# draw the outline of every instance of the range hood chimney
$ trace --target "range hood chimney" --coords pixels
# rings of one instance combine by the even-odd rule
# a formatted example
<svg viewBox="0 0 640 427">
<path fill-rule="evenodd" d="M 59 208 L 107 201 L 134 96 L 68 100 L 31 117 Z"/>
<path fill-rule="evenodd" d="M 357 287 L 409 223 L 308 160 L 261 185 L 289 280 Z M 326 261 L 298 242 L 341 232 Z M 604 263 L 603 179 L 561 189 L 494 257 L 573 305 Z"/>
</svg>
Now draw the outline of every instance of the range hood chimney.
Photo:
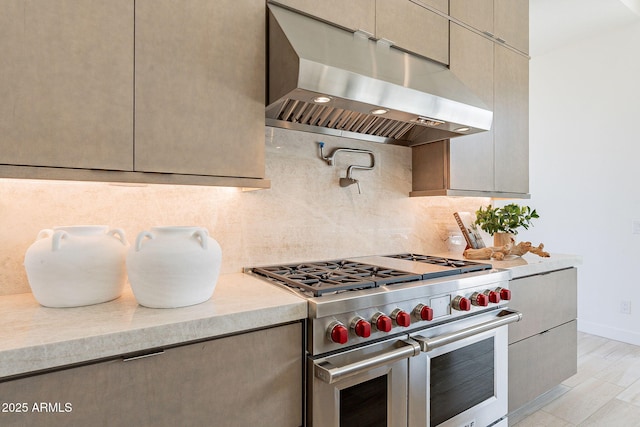
<svg viewBox="0 0 640 427">
<path fill-rule="evenodd" d="M 353 33 L 275 5 L 269 4 L 269 48 L 267 125 L 272 126 L 393 144 L 411 146 L 489 130 L 492 122 L 493 114 L 446 66 L 402 51 L 358 33 Z"/>
</svg>

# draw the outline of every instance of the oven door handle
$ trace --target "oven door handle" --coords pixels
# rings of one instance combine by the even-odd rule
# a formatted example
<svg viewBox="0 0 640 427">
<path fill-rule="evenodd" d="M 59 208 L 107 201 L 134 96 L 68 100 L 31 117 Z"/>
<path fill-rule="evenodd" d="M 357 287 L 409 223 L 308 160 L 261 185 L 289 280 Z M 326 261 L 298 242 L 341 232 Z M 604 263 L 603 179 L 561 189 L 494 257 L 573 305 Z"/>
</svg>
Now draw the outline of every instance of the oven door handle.
<svg viewBox="0 0 640 427">
<path fill-rule="evenodd" d="M 416 340 L 420 345 L 423 352 L 428 352 L 435 349 L 464 339 L 500 327 L 522 320 L 522 313 L 514 310 L 502 310 L 496 319 L 482 323 L 457 331 L 430 338 L 418 336 L 411 337 Z"/>
<path fill-rule="evenodd" d="M 326 360 L 314 361 L 314 375 L 326 383 L 331 384 L 346 378 L 360 374 L 372 369 L 415 356 L 420 355 L 420 345 L 416 342 L 409 339 L 398 341 L 395 348 L 374 356 L 341 366 L 336 366 Z"/>
</svg>

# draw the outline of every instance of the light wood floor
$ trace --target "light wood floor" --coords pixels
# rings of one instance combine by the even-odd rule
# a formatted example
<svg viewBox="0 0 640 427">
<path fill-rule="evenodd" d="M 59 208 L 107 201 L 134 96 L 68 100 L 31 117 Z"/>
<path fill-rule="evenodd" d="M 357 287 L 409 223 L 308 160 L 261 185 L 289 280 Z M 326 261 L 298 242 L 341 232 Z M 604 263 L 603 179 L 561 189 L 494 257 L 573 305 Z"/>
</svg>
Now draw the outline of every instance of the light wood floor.
<svg viewBox="0 0 640 427">
<path fill-rule="evenodd" d="M 509 425 L 520 427 L 548 427 L 587 426 L 617 427 L 622 426 L 640 426 L 640 347 L 596 336 L 578 332 L 578 365 L 577 374 L 566 380 L 560 385 L 509 416 Z"/>
</svg>

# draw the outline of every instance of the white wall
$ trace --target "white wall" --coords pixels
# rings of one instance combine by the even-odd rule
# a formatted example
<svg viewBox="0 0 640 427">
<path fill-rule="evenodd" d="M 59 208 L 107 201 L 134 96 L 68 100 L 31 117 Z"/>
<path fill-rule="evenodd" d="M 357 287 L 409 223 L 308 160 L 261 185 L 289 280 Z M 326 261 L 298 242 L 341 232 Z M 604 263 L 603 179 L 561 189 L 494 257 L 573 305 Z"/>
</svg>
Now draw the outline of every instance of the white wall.
<svg viewBox="0 0 640 427">
<path fill-rule="evenodd" d="M 632 221 L 640 218 L 640 19 L 632 24 L 602 32 L 532 58 L 530 65 L 530 171 L 532 199 L 526 203 L 537 209 L 541 216 L 534 228 L 520 234 L 523 240 L 542 241 L 550 252 L 581 254 L 585 263 L 579 267 L 578 314 L 578 330 L 640 345 L 640 234 L 632 234 Z M 631 301 L 631 314 L 621 314 L 622 300 Z"/>
</svg>

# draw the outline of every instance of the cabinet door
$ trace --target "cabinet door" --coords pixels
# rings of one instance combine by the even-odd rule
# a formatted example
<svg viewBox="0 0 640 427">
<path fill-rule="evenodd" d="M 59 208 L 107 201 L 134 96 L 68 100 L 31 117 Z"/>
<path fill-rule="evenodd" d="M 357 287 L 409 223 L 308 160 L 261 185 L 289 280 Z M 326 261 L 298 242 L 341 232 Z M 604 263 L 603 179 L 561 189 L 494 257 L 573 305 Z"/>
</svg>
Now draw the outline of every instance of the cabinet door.
<svg viewBox="0 0 640 427">
<path fill-rule="evenodd" d="M 133 150 L 133 0 L 31 0 L 8 0 L 2 2 L 0 17 L 0 133 L 0 164 L 126 170 L 132 170 Z"/>
<path fill-rule="evenodd" d="M 529 193 L 529 105 L 528 101 L 529 91 L 529 59 L 505 47 L 495 44 L 494 85 L 495 96 L 494 103 L 495 184 L 497 191 L 521 193 Z"/>
<path fill-rule="evenodd" d="M 494 23 L 495 35 L 506 42 L 507 44 L 516 48 L 523 52 L 528 53 L 529 49 L 529 0 L 494 0 Z"/>
<path fill-rule="evenodd" d="M 450 0 L 450 15 L 455 18 L 476 29 L 482 32 L 487 32 L 493 34 L 494 30 L 494 0 L 475 0 L 471 1 L 467 0 Z"/>
<path fill-rule="evenodd" d="M 135 171 L 259 178 L 264 177 L 265 3 L 253 0 L 183 0 L 136 0 L 135 79 Z"/>
<path fill-rule="evenodd" d="M 169 349 L 159 355 L 127 361 L 114 360 L 1 383 L 0 392 L 3 402 L 28 402 L 28 413 L 0 413 L 0 425 L 83 426 L 255 426 L 264 425 L 295 427 L 302 425 L 302 328 L 300 323 Z M 58 405 L 55 412 L 33 412 L 33 404 L 42 402 Z"/>
<path fill-rule="evenodd" d="M 376 37 L 389 40 L 399 47 L 445 64 L 449 64 L 449 20 L 438 14 L 409 0 L 376 0 Z"/>
<path fill-rule="evenodd" d="M 278 3 L 340 26 L 353 31 L 362 30 L 370 34 L 374 34 L 375 30 L 375 4 L 376 0 L 350 0 L 346 2 L 343 0 L 325 0 L 321 1 L 313 0 L 278 0 Z"/>
<path fill-rule="evenodd" d="M 493 42 L 479 35 L 456 24 L 451 23 L 451 61 L 450 68 L 462 82 L 484 102 L 489 109 L 493 110 L 494 99 L 493 88 L 493 55 L 494 51 Z M 492 127 L 491 131 L 450 139 L 450 189 L 490 191 L 494 190 L 494 133 Z"/>
</svg>

